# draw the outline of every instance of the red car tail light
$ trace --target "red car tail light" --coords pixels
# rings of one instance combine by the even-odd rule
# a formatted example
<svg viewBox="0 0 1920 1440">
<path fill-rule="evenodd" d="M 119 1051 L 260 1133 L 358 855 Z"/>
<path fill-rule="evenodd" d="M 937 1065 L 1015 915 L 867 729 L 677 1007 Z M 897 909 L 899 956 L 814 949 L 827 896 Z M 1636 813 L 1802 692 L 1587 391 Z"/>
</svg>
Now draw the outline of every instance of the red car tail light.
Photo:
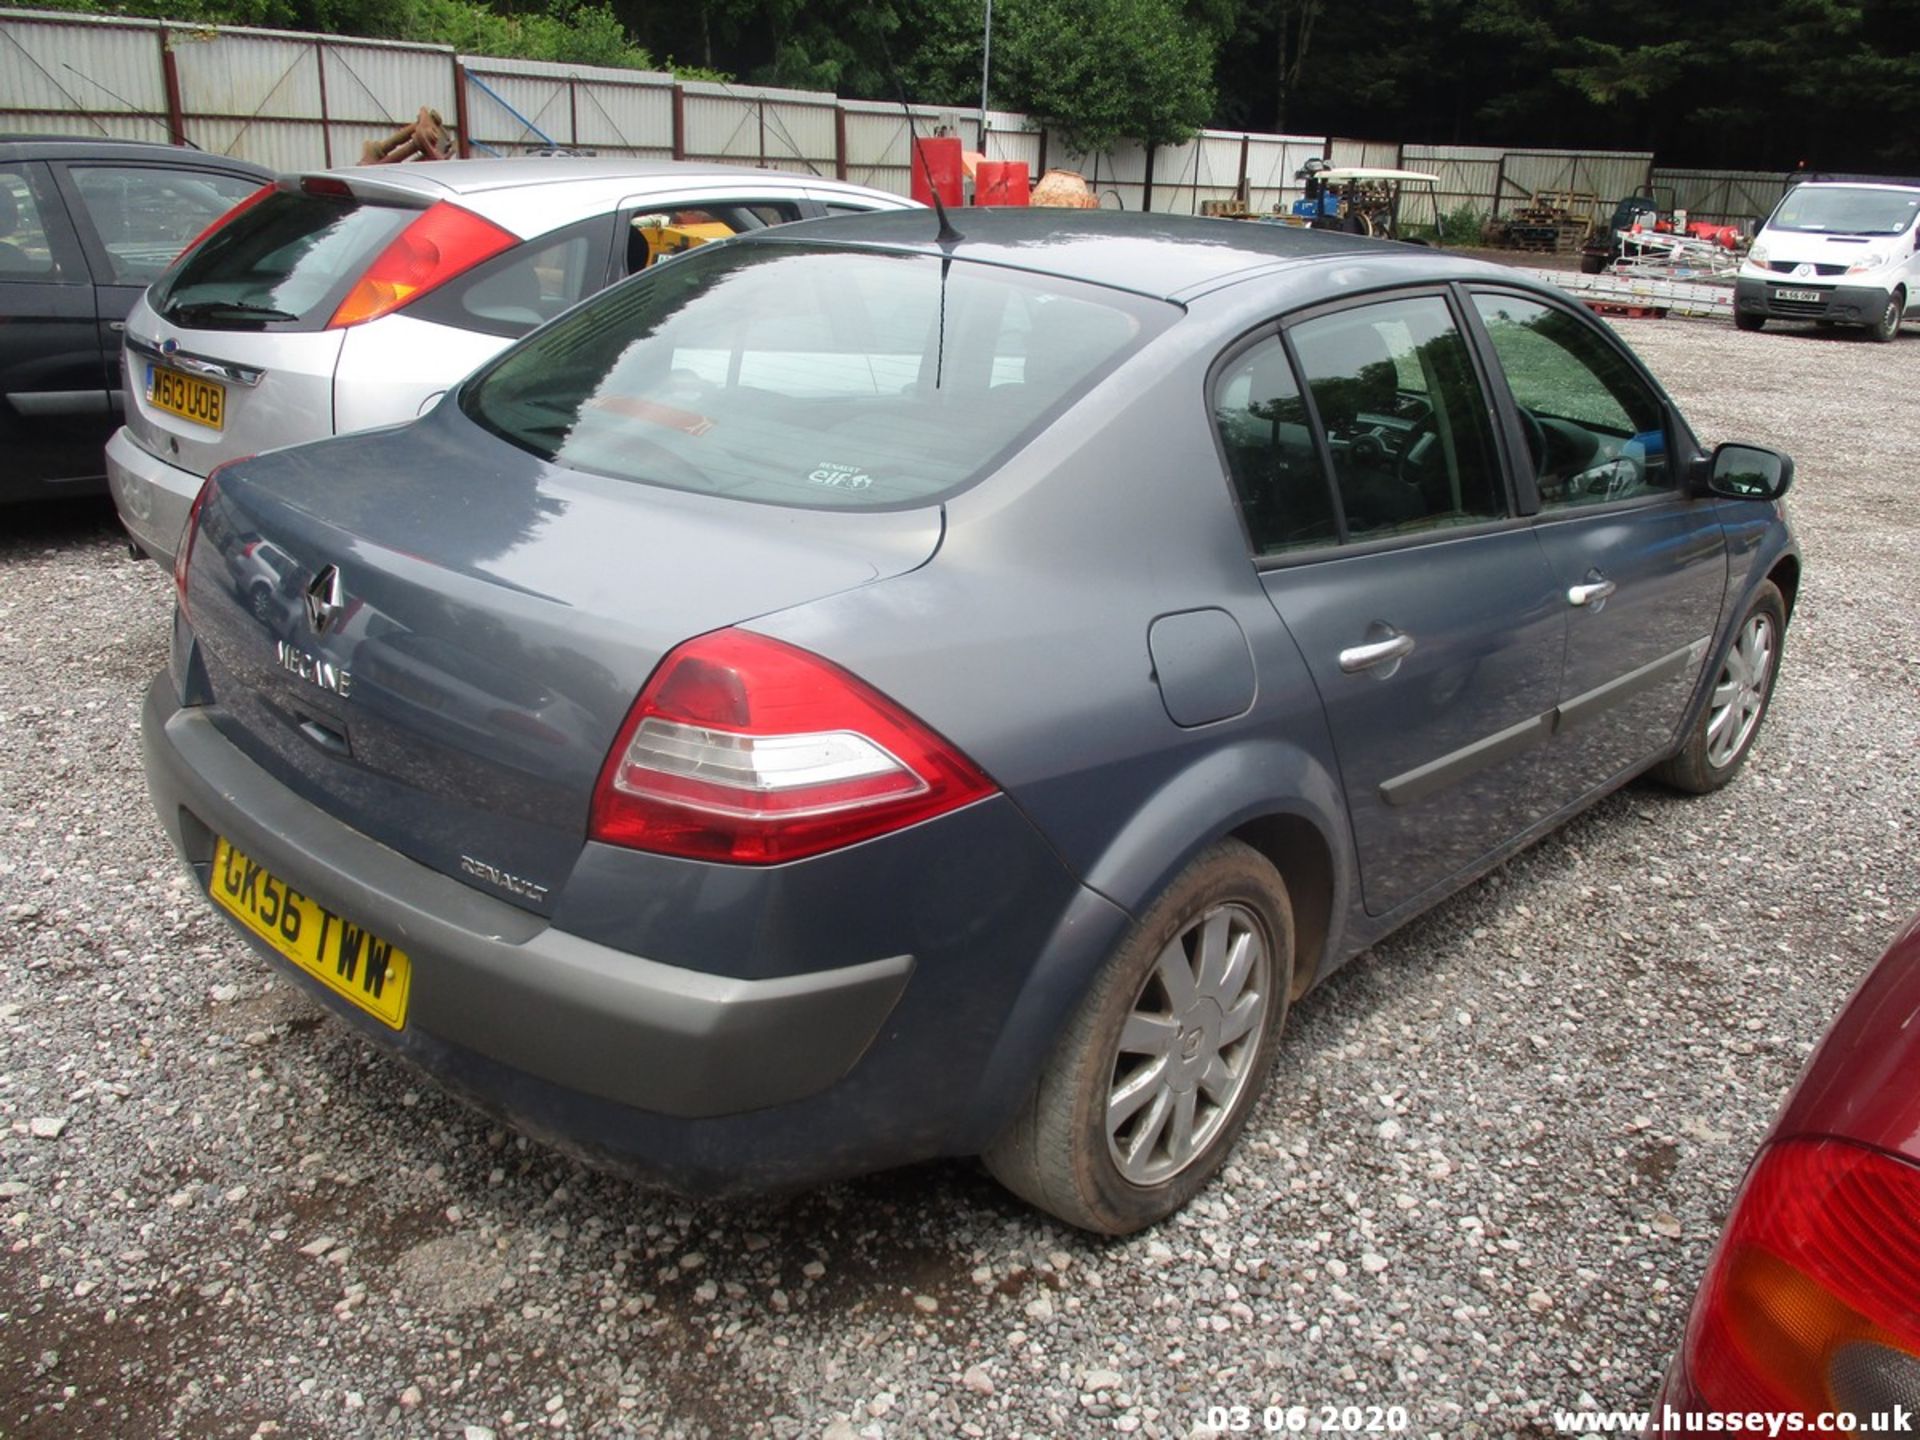
<svg viewBox="0 0 1920 1440">
<path fill-rule="evenodd" d="M 1920 1407 L 1920 1167 L 1847 1141 L 1795 1139 L 1765 1149 L 1739 1198 L 1707 1277 L 1686 1344 L 1686 1366 L 1703 1403 L 1717 1412 L 1783 1411 L 1812 1417 L 1834 1412 L 1861 1416 Z"/>
<path fill-rule="evenodd" d="M 342 328 L 363 323 L 397 310 L 438 286 L 520 242 L 513 234 L 469 211 L 448 202 L 439 202 L 419 215 L 383 249 L 344 298 L 328 322 L 328 328 Z"/>
<path fill-rule="evenodd" d="M 233 220 L 275 193 L 277 186 L 271 182 L 243 198 L 215 219 L 177 253 L 175 263 Z"/>
<path fill-rule="evenodd" d="M 846 671 L 807 651 L 742 630 L 722 630 L 685 642 L 663 659 L 628 715 L 599 778 L 591 811 L 589 838 L 617 845 L 685 857 L 770 865 L 810 856 L 913 825 L 995 793 L 996 787 L 968 758 L 910 714 Z"/>
<path fill-rule="evenodd" d="M 187 599 L 187 578 L 192 548 L 196 540 L 203 508 L 219 475 L 231 466 L 253 457 L 249 455 L 234 458 L 217 465 L 207 474 L 192 503 L 174 558 L 173 578 L 181 611 L 191 619 Z"/>
</svg>

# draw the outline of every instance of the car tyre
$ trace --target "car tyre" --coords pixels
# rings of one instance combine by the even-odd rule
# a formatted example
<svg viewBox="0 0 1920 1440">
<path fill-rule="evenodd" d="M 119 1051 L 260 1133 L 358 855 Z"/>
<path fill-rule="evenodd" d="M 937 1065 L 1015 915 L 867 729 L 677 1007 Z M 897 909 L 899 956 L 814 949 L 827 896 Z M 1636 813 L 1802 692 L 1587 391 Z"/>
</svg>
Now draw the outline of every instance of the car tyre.
<svg viewBox="0 0 1920 1440">
<path fill-rule="evenodd" d="M 1786 610 L 1782 593 L 1771 581 L 1763 582 L 1734 636 L 1706 704 L 1684 748 L 1654 771 L 1657 780 L 1692 795 L 1708 793 L 1728 783 L 1740 769 L 1757 736 L 1768 708 L 1778 671 L 1786 625 Z"/>
<path fill-rule="evenodd" d="M 1767 320 L 1766 316 L 1743 311 L 1735 311 L 1734 318 L 1737 329 L 1743 331 L 1754 332 L 1763 330 Z"/>
<path fill-rule="evenodd" d="M 1294 972 L 1293 920 L 1285 884 L 1271 863 L 1247 845 L 1230 839 L 1214 843 L 1188 866 L 1135 925 L 1100 971 L 1063 1033 L 1018 1117 L 982 1158 L 993 1175 L 1021 1198 L 1077 1227 L 1114 1236 L 1156 1223 L 1181 1208 L 1219 1169 L 1257 1100 L 1287 1014 Z"/>
<path fill-rule="evenodd" d="M 1904 291 L 1896 290 L 1889 296 L 1887 304 L 1878 321 L 1869 328 L 1869 334 L 1875 341 L 1883 343 L 1891 342 L 1898 336 L 1904 314 L 1906 299 Z"/>
<path fill-rule="evenodd" d="M 271 627 L 275 617 L 272 591 L 264 585 L 252 586 L 249 592 L 249 609 L 254 618 L 262 624 Z"/>
</svg>

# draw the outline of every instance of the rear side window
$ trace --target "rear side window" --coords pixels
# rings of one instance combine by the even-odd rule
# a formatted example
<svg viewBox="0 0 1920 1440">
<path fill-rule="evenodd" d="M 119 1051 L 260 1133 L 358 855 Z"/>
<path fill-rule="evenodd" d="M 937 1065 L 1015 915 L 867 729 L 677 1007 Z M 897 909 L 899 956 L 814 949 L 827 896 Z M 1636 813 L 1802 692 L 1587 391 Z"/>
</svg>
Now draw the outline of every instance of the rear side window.
<svg viewBox="0 0 1920 1440">
<path fill-rule="evenodd" d="M 41 215 L 39 203 L 24 173 L 17 169 L 0 169 L 0 280 L 43 280 L 55 278 L 55 262 Z"/>
<path fill-rule="evenodd" d="M 553 318 L 606 281 L 608 217 L 518 245 L 426 295 L 407 311 L 416 318 L 514 339 Z"/>
<path fill-rule="evenodd" d="M 1267 556 L 1331 542 L 1338 539 L 1338 524 L 1326 475 L 1314 442 L 1304 403 L 1284 348 L 1277 337 L 1268 337 L 1231 364 L 1215 383 L 1214 418 L 1255 551 Z"/>
<path fill-rule="evenodd" d="M 328 319 L 335 299 L 420 211 L 370 204 L 346 197 L 280 191 L 242 213 L 197 247 L 155 285 L 149 301 L 165 320 L 202 328 L 256 328 L 262 324 Z"/>
<path fill-rule="evenodd" d="M 1327 442 L 1347 539 L 1360 541 L 1504 518 L 1510 513 L 1485 402 L 1463 338 L 1444 299 L 1438 296 L 1411 296 L 1328 314 L 1293 326 L 1290 335 Z"/>
<path fill-rule="evenodd" d="M 260 188 L 256 179 L 177 167 L 74 165 L 67 172 L 111 269 L 110 283 L 146 285 L 160 275 L 190 242 L 235 204 Z"/>
<path fill-rule="evenodd" d="M 697 252 L 603 294 L 530 337 L 462 388 L 460 405 L 471 418 L 513 444 L 576 469 L 665 487 L 810 508 L 882 509 L 937 501 L 977 477 L 1178 313 L 1169 305 L 1095 287 L 965 262 L 810 247 L 732 244 Z"/>
</svg>

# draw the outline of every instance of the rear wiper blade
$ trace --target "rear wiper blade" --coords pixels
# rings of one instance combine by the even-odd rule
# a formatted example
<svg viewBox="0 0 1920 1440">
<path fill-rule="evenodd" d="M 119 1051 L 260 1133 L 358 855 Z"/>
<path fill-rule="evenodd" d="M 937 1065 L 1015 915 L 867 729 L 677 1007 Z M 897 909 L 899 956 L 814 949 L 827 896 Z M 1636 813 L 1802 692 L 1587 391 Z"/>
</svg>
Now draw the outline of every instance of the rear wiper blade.
<svg viewBox="0 0 1920 1440">
<path fill-rule="evenodd" d="M 174 305 L 169 311 L 168 318 L 205 319 L 223 316 L 265 320 L 298 320 L 299 316 L 275 308 L 234 301 L 202 301 Z"/>
</svg>

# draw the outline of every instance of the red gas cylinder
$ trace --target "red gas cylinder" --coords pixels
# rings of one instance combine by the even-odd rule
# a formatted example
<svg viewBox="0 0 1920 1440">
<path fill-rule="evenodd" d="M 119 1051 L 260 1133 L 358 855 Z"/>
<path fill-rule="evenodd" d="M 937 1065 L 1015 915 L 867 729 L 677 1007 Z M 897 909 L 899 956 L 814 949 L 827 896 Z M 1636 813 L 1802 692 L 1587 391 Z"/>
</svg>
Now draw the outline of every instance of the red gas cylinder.
<svg viewBox="0 0 1920 1440">
<path fill-rule="evenodd" d="M 975 168 L 975 204 L 983 206 L 1027 206 L 1030 202 L 1030 179 L 1026 162 L 1008 161 L 982 161 Z"/>
<path fill-rule="evenodd" d="M 931 205 L 933 189 L 937 190 L 943 204 L 958 207 L 964 204 L 962 144 L 959 137 L 935 137 L 913 139 L 911 185 L 910 195 L 922 205 Z M 933 188 L 928 186 L 930 174 Z"/>
</svg>

